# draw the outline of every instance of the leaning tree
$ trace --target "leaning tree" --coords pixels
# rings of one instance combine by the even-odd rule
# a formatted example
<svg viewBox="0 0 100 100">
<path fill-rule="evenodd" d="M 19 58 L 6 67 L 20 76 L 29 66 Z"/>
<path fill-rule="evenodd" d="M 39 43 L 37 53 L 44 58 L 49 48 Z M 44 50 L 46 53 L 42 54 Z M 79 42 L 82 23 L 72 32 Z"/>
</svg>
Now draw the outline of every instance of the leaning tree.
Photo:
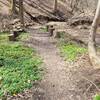
<svg viewBox="0 0 100 100">
<path fill-rule="evenodd" d="M 90 30 L 89 40 L 88 44 L 88 48 L 90 60 L 94 67 L 96 68 L 100 68 L 100 59 L 97 55 L 96 46 L 96 40 L 95 42 L 96 36 L 96 32 L 99 24 L 100 16 L 100 0 L 98 2 L 98 4 L 95 16 Z"/>
</svg>

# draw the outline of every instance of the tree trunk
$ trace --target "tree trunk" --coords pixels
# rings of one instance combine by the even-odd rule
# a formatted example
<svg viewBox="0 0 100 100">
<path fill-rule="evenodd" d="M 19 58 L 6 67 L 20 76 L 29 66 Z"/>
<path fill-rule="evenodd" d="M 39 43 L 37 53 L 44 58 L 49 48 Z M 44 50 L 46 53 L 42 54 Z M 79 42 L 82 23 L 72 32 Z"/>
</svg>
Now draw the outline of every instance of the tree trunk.
<svg viewBox="0 0 100 100">
<path fill-rule="evenodd" d="M 58 5 L 58 1 L 56 0 L 54 0 L 54 13 L 58 12 L 57 11 Z"/>
<path fill-rule="evenodd" d="M 16 0 L 11 0 L 11 14 L 14 16 L 16 13 Z"/>
<path fill-rule="evenodd" d="M 100 13 L 100 0 L 99 0 L 96 12 L 93 22 L 91 28 L 89 38 L 88 49 L 90 60 L 94 67 L 96 68 L 100 68 L 100 60 L 98 56 L 97 55 L 96 48 L 96 44 L 95 40 L 96 36 L 96 31 L 99 23 Z"/>
<path fill-rule="evenodd" d="M 19 16 L 22 27 L 23 29 L 24 27 L 24 13 L 23 4 L 23 0 L 19 0 Z"/>
</svg>

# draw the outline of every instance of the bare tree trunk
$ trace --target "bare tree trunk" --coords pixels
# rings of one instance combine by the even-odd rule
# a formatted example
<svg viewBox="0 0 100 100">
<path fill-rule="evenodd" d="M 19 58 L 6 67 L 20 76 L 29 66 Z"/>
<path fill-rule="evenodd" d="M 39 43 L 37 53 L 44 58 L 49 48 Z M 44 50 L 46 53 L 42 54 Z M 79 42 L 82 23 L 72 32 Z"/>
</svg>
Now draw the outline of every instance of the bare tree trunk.
<svg viewBox="0 0 100 100">
<path fill-rule="evenodd" d="M 58 12 L 57 11 L 58 5 L 58 1 L 56 0 L 54 0 L 54 13 Z"/>
<path fill-rule="evenodd" d="M 97 55 L 96 48 L 96 44 L 95 40 L 96 36 L 96 31 L 99 23 L 100 15 L 100 0 L 99 0 L 96 12 L 93 22 L 91 28 L 89 38 L 88 49 L 91 63 L 92 63 L 95 68 L 96 68 L 100 67 L 100 60 L 98 56 Z"/>
<path fill-rule="evenodd" d="M 11 0 L 11 12 L 13 16 L 16 14 L 16 0 Z"/>
<path fill-rule="evenodd" d="M 19 16 L 22 27 L 24 28 L 24 13 L 23 4 L 23 0 L 19 0 Z"/>
</svg>

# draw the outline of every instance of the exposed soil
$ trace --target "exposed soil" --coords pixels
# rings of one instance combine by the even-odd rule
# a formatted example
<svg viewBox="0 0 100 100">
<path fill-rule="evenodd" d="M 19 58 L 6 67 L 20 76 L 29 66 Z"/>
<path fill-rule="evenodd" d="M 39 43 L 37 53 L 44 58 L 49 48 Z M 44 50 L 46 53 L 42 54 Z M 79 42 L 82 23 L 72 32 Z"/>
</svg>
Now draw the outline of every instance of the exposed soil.
<svg viewBox="0 0 100 100">
<path fill-rule="evenodd" d="M 45 34 L 45 33 L 40 35 L 38 30 L 32 30 L 30 36 L 31 36 L 30 39 L 26 40 L 25 43 L 25 44 L 34 48 L 35 48 L 42 58 L 44 62 L 43 68 L 44 66 L 44 72 L 43 79 L 39 82 L 34 83 L 34 87 L 32 89 L 28 90 L 25 91 L 25 92 L 14 97 L 9 96 L 8 99 L 9 100 L 92 100 L 93 95 L 97 92 L 99 91 L 100 93 L 99 86 L 100 88 L 99 82 L 100 84 L 100 77 L 99 79 L 100 70 L 95 70 L 91 65 L 87 54 L 82 56 L 75 61 L 77 62 L 71 63 L 64 61 L 63 57 L 60 57 L 60 53 L 59 50 L 56 45 L 55 40 L 49 37 L 49 34 Z M 40 15 L 44 16 L 44 18 L 53 18 L 60 19 L 61 21 L 62 18 L 66 19 L 70 17 L 71 15 L 65 3 L 61 1 L 59 1 L 59 10 L 58 8 L 59 14 L 57 15 L 53 14 L 53 1 L 43 0 L 34 0 L 30 0 L 32 1 L 25 0 L 24 4 L 25 6 L 25 18 L 26 18 L 28 22 L 32 20 L 34 20 L 34 18 L 38 18 L 38 19 L 41 23 L 41 19 L 42 21 L 44 20 L 38 17 L 42 17 Z M 78 28 L 77 30 L 71 29 L 66 28 L 68 33 L 72 34 L 79 39 L 87 42 L 87 38 L 88 36 L 87 31 L 85 31 L 83 32 L 84 28 L 82 31 L 76 31 L 80 29 Z M 7 16 L 9 13 L 9 2 L 6 0 L 0 0 L 1 9 L 0 13 L 2 14 L 0 15 Z M 86 14 L 93 15 L 93 14 L 89 13 L 93 11 L 88 10 Z M 100 42 L 100 38 L 98 38 L 97 41 L 98 45 Z M 84 33 L 85 34 L 80 35 L 80 33 Z M 90 6 L 93 8 L 91 5 Z"/>
<path fill-rule="evenodd" d="M 43 59 L 44 63 L 44 67 L 46 72 L 44 76 L 42 82 L 41 80 L 40 86 L 41 86 L 43 90 L 42 91 L 44 95 L 43 94 L 43 98 L 38 98 L 39 96 L 37 95 L 38 100 L 92 100 L 93 96 L 98 91 L 97 87 L 99 87 L 99 76 L 98 78 L 100 71 L 98 70 L 94 70 L 94 69 L 91 65 L 87 54 L 85 55 L 83 55 L 76 60 L 77 61 L 73 63 L 65 62 L 64 60 L 60 55 L 59 49 L 57 47 L 54 40 L 51 38 L 46 35 L 48 34 L 43 34 L 37 35 L 33 33 L 37 33 L 38 34 L 40 32 L 36 31 L 38 32 L 33 32 L 30 42 L 31 40 L 32 42 L 31 46 L 35 47 Z M 37 44 L 36 42 L 37 40 Z"/>
<path fill-rule="evenodd" d="M 37 30 L 31 30 L 30 33 L 30 39 L 26 40 L 25 43 L 27 45 L 31 47 L 36 48 L 37 51 L 42 58 L 44 63 L 43 65 L 44 71 L 43 79 L 39 82 L 38 83 L 34 83 L 34 87 L 30 90 L 28 90 L 24 93 L 19 95 L 20 96 L 13 97 L 7 100 L 92 100 L 94 95 L 98 92 L 100 92 L 99 90 L 100 84 L 99 86 L 100 81 L 99 74 L 100 74 L 100 70 L 95 70 L 91 65 L 87 54 L 83 55 L 80 57 L 78 57 L 74 63 L 72 63 L 65 61 L 64 60 L 60 55 L 59 49 L 57 48 L 55 40 L 53 38 L 49 37 L 49 34 L 45 33 L 38 34 L 41 33 Z"/>
</svg>

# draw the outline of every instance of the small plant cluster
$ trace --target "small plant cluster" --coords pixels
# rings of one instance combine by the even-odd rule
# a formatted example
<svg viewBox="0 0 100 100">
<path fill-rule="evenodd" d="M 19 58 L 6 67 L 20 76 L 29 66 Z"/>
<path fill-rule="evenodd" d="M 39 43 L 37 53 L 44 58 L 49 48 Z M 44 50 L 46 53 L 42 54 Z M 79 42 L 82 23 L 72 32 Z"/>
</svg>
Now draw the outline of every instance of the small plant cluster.
<svg viewBox="0 0 100 100">
<path fill-rule="evenodd" d="M 24 32 L 20 33 L 20 34 L 17 39 L 19 40 L 23 40 L 21 41 L 28 39 L 29 37 L 29 33 L 25 32 Z"/>
<path fill-rule="evenodd" d="M 97 94 L 97 96 L 96 94 L 93 100 L 100 100 L 100 95 Z"/>
<path fill-rule="evenodd" d="M 41 79 L 41 75 L 40 72 L 41 68 L 39 67 L 41 63 L 41 59 L 38 57 L 37 56 L 35 50 L 31 48 L 26 47 L 20 44 L 18 43 L 20 42 L 3 42 L 5 43 L 0 43 L 0 97 L 4 96 L 5 94 L 5 93 L 9 95 L 14 95 L 18 93 L 23 92 L 25 89 L 33 87 L 32 86 L 33 81 L 35 81 Z M 0 36 L 0 39 L 2 36 L 2 40 L 6 38 L 6 35 L 5 35 Z"/>
<path fill-rule="evenodd" d="M 47 28 L 45 27 L 43 27 L 39 29 L 41 30 L 39 31 L 43 32 L 47 32 Z"/>
<path fill-rule="evenodd" d="M 87 49 L 83 47 L 81 47 L 78 45 L 73 43 L 69 44 L 71 43 L 65 43 L 67 44 L 63 43 L 60 47 L 60 49 L 63 56 L 64 54 L 65 59 L 69 60 L 70 61 L 74 61 L 77 57 L 77 56 L 81 54 L 86 53 Z"/>
<path fill-rule="evenodd" d="M 5 42 L 9 41 L 8 40 L 8 34 L 6 33 L 0 33 L 0 43 Z"/>
</svg>

